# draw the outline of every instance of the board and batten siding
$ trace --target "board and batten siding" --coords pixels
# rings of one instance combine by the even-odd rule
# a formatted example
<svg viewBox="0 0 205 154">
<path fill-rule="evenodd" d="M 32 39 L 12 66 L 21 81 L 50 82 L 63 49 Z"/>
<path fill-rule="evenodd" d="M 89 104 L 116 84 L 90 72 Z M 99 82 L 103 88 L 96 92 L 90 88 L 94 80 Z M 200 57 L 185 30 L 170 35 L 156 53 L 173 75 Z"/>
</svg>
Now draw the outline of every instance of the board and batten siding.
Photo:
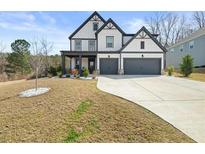
<svg viewBox="0 0 205 154">
<path fill-rule="evenodd" d="M 182 44 L 180 44 L 172 48 L 169 48 L 167 53 L 166 54 L 166 60 L 167 66 L 172 65 L 176 68 L 179 68 L 179 65 L 182 61 L 182 57 L 186 56 L 188 54 L 192 56 L 194 60 L 194 66 L 201 66 L 205 65 L 205 35 L 204 35 L 186 42 Z M 189 44 L 191 41 L 195 41 L 194 42 L 193 48 L 190 48 Z M 183 44 L 183 51 L 180 51 L 180 49 Z"/>
<path fill-rule="evenodd" d="M 136 51 L 139 52 L 163 52 L 163 50 L 148 36 L 147 36 L 144 38 L 140 38 L 138 34 L 122 51 L 123 52 L 133 52 L 131 51 L 136 52 Z M 140 45 L 141 41 L 144 41 L 145 43 L 145 48 L 143 49 L 141 49 Z"/>
<path fill-rule="evenodd" d="M 97 21 L 91 21 L 87 22 L 72 38 L 89 38 L 93 39 L 91 38 L 95 39 L 95 32 L 97 32 L 93 30 L 93 23 Z M 98 23 L 98 28 L 100 28 L 103 24 L 103 22 L 102 21 L 98 21 L 99 25 Z"/>
<path fill-rule="evenodd" d="M 122 34 L 119 30 L 115 29 L 102 29 L 98 34 L 98 42 L 97 40 L 98 46 L 97 44 L 98 48 L 98 51 L 107 51 L 107 52 L 111 51 L 115 51 L 119 50 L 122 46 Z M 114 47 L 112 48 L 107 48 L 106 45 L 106 36 L 114 36 Z"/>
</svg>

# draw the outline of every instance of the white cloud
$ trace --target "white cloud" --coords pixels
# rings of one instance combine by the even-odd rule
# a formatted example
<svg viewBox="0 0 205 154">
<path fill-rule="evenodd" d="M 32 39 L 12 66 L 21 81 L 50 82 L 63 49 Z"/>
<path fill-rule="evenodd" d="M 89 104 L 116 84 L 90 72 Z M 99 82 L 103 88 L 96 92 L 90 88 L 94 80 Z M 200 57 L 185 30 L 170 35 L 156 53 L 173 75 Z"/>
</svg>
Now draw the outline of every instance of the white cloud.
<svg viewBox="0 0 205 154">
<path fill-rule="evenodd" d="M 49 23 L 51 24 L 55 24 L 56 23 L 56 19 L 49 15 L 44 12 L 39 12 L 40 15 L 42 19 L 43 19 Z"/>
<path fill-rule="evenodd" d="M 10 44 L 11 42 L 19 37 L 23 37 L 23 38 L 28 40 L 29 41 L 36 37 L 40 39 L 43 38 L 47 38 L 49 42 L 50 41 L 54 43 L 54 52 L 52 53 L 58 53 L 59 55 L 59 50 L 62 49 L 69 49 L 68 35 L 70 31 L 69 30 L 69 26 L 64 29 L 58 27 L 56 23 L 56 19 L 47 13 L 41 12 L 34 12 L 36 13 L 30 12 L 3 12 L 1 13 L 0 14 L 0 29 L 9 31 L 9 34 L 6 36 L 0 36 L 6 43 L 9 49 Z"/>
<path fill-rule="evenodd" d="M 142 26 L 146 26 L 146 22 L 142 19 L 136 18 L 132 18 L 134 19 L 125 22 L 125 27 L 127 27 L 127 32 L 130 33 L 136 33 Z"/>
<path fill-rule="evenodd" d="M 34 22 L 36 19 L 34 15 L 28 12 L 1 12 L 0 15 L 0 21 L 4 20 L 2 21 L 14 22 L 18 20 L 19 21 L 21 21 Z"/>
</svg>

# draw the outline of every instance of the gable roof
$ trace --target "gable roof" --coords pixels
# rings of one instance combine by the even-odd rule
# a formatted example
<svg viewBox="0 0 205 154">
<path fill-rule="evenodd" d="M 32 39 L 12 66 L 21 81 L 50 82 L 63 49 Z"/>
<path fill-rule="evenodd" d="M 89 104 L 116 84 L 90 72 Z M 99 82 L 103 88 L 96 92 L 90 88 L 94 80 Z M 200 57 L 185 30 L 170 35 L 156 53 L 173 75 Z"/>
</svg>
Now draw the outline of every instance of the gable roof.
<svg viewBox="0 0 205 154">
<path fill-rule="evenodd" d="M 101 27 L 101 28 L 98 29 L 95 34 L 97 35 L 108 23 L 112 23 L 124 36 L 125 32 L 113 21 L 110 17 Z"/>
<path fill-rule="evenodd" d="M 173 48 L 185 43 L 193 40 L 200 37 L 205 35 L 205 28 L 201 28 L 199 29 L 194 32 L 193 32 L 188 36 L 180 40 L 176 43 L 169 47 L 167 48 L 169 49 Z"/>
<path fill-rule="evenodd" d="M 163 45 L 150 33 L 144 26 L 129 40 L 129 41 L 125 43 L 125 45 L 119 50 L 122 51 L 134 38 L 135 40 L 135 38 L 140 32 L 144 31 L 157 45 L 165 52 L 167 51 L 165 47 L 161 46 Z"/>
<path fill-rule="evenodd" d="M 100 14 L 96 11 L 94 12 L 81 24 L 69 37 L 70 40 L 83 26 L 94 16 L 97 15 L 102 21 L 104 24 L 106 22 Z"/>
</svg>

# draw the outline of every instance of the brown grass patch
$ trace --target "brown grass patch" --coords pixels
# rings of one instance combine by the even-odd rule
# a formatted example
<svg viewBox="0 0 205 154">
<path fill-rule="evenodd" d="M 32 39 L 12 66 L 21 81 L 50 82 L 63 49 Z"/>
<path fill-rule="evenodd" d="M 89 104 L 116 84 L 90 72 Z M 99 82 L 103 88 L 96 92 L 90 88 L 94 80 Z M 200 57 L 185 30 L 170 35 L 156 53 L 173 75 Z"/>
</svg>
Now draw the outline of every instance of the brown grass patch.
<svg viewBox="0 0 205 154">
<path fill-rule="evenodd" d="M 175 72 L 173 74 L 174 76 L 184 78 L 198 81 L 202 81 L 205 82 L 205 68 L 194 68 L 193 72 L 189 77 L 185 77 L 178 71 L 180 70 L 175 70 Z"/>
<path fill-rule="evenodd" d="M 193 140 L 154 114 L 143 108 L 135 104 L 125 100 L 103 92 L 96 88 L 96 81 L 88 81 L 65 79 L 40 79 L 38 85 L 52 88 L 47 94 L 29 98 L 21 98 L 17 96 L 19 92 L 34 87 L 34 80 L 11 84 L 6 86 L 0 86 L 0 142 L 193 142 Z M 81 102 L 85 102 L 87 101 L 92 102 L 87 104 Z"/>
</svg>

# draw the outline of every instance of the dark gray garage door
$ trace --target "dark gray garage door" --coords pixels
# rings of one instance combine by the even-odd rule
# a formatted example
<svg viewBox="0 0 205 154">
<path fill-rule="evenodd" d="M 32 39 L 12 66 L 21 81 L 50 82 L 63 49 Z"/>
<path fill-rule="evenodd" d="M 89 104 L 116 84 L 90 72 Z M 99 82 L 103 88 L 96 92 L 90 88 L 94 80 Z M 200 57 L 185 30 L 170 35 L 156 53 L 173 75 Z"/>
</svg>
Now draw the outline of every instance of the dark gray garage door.
<svg viewBox="0 0 205 154">
<path fill-rule="evenodd" d="M 124 74 L 131 75 L 156 75 L 161 74 L 161 59 L 157 58 L 145 58 L 141 59 L 137 58 L 125 58 L 123 59 L 124 63 Z"/>
<path fill-rule="evenodd" d="M 118 74 L 118 59 L 116 58 L 100 58 L 100 74 L 108 75 L 111 74 Z"/>
</svg>

